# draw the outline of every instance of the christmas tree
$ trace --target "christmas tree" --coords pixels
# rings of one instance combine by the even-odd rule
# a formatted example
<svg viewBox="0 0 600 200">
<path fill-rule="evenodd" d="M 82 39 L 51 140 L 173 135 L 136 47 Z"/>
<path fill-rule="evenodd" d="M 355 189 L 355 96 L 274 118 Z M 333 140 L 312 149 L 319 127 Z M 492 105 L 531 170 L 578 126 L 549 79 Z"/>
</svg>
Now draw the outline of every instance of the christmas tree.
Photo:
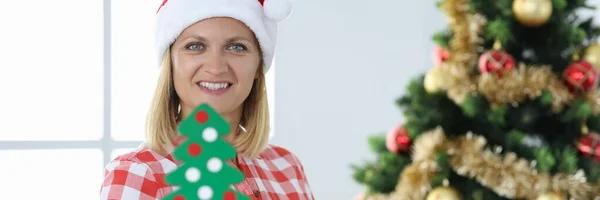
<svg viewBox="0 0 600 200">
<path fill-rule="evenodd" d="M 566 199 L 587 200 L 600 199 L 600 101 L 600 90 L 598 86 L 600 62 L 600 28 L 594 24 L 593 18 L 581 17 L 582 9 L 596 9 L 582 0 L 444 0 L 437 4 L 449 20 L 448 27 L 435 34 L 433 39 L 438 45 L 434 52 L 434 66 L 425 75 L 417 77 L 406 87 L 407 93 L 395 102 L 403 110 L 404 120 L 386 134 L 375 134 L 367 140 L 376 158 L 361 164 L 355 164 L 353 178 L 365 186 L 364 199 L 416 199 L 463 199 L 484 200 L 507 199 Z"/>
<path fill-rule="evenodd" d="M 246 200 L 250 199 L 232 188 L 232 185 L 243 181 L 244 176 L 241 172 L 223 162 L 236 156 L 236 149 L 221 137 L 230 133 L 231 128 L 227 122 L 207 104 L 201 104 L 178 126 L 179 132 L 187 138 L 183 143 L 174 150 L 174 157 L 179 160 L 183 161 L 183 164 L 166 176 L 166 182 L 179 188 L 162 199 L 164 200 Z"/>
</svg>

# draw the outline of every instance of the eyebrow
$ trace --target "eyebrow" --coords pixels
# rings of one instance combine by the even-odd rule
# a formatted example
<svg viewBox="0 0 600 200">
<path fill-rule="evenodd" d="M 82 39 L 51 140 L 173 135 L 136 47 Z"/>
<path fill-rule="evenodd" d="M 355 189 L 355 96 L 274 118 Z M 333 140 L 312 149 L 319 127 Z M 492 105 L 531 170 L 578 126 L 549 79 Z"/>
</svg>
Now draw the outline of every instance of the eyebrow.
<svg viewBox="0 0 600 200">
<path fill-rule="evenodd" d="M 236 36 L 236 37 L 231 38 L 227 40 L 227 43 L 230 43 L 235 41 L 244 40 L 250 42 L 252 41 L 244 37 L 240 36 Z M 187 38 L 191 38 L 204 42 L 208 41 L 207 40 L 207 39 L 201 36 L 195 35 L 193 35 Z"/>
<path fill-rule="evenodd" d="M 191 35 L 193 36 L 189 36 L 188 38 L 192 38 L 200 41 L 205 42 L 207 41 L 207 39 L 201 36 L 195 35 Z"/>
<path fill-rule="evenodd" d="M 250 42 L 252 41 L 244 37 L 240 36 L 235 36 L 237 37 L 229 38 L 231 39 L 227 40 L 227 43 L 231 43 L 232 42 L 241 40 L 245 40 L 249 42 Z"/>
</svg>

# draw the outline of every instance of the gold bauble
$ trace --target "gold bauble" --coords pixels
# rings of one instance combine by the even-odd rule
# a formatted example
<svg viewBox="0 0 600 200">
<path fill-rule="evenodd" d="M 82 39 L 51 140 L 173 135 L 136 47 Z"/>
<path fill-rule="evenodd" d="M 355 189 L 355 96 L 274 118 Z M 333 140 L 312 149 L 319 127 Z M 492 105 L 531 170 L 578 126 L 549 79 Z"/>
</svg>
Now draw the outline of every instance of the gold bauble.
<svg viewBox="0 0 600 200">
<path fill-rule="evenodd" d="M 532 27 L 536 27 L 545 24 L 549 19 L 552 14 L 552 4 L 551 0 L 513 0 L 513 10 L 515 18 L 522 24 L 526 26 Z"/>
<path fill-rule="evenodd" d="M 435 67 L 431 69 L 430 70 L 425 76 L 424 80 L 424 84 L 425 90 L 429 93 L 433 93 L 438 92 L 444 89 L 443 76 L 445 75 L 442 73 L 441 66 L 438 67 Z"/>
<path fill-rule="evenodd" d="M 596 44 L 594 44 L 589 46 L 585 48 L 583 56 L 583 60 L 585 60 L 587 61 L 596 67 L 600 69 L 600 43 Z"/>
<path fill-rule="evenodd" d="M 461 200 L 462 196 L 460 192 L 454 188 L 452 187 L 445 186 L 441 186 L 434 189 L 429 192 L 427 196 L 426 200 Z"/>
<path fill-rule="evenodd" d="M 565 200 L 567 199 L 565 195 L 558 192 L 546 192 L 537 197 L 536 200 Z"/>
</svg>

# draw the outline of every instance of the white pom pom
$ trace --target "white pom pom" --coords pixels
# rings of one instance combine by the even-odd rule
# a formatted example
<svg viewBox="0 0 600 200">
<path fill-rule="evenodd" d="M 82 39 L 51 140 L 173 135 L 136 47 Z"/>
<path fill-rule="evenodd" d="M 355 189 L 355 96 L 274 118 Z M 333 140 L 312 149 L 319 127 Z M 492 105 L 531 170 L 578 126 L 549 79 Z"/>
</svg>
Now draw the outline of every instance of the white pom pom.
<svg viewBox="0 0 600 200">
<path fill-rule="evenodd" d="M 265 14 L 268 18 L 275 20 L 275 21 L 280 22 L 284 20 L 290 15 L 292 8 L 292 4 L 290 0 L 265 0 L 263 5 Z"/>
</svg>

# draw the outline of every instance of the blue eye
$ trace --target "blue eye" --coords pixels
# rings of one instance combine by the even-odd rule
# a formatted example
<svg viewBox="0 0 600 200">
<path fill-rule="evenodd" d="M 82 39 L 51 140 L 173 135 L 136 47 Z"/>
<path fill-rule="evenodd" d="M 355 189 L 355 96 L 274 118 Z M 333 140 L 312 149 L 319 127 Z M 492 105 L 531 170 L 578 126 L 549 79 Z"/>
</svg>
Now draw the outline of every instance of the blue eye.
<svg viewBox="0 0 600 200">
<path fill-rule="evenodd" d="M 193 51 L 199 51 L 204 49 L 204 46 L 200 44 L 191 44 L 187 46 L 186 45 L 186 49 Z"/>
<path fill-rule="evenodd" d="M 227 48 L 230 50 L 239 52 L 247 50 L 247 49 L 244 45 L 238 44 L 233 44 L 235 45 L 231 45 Z"/>
</svg>

